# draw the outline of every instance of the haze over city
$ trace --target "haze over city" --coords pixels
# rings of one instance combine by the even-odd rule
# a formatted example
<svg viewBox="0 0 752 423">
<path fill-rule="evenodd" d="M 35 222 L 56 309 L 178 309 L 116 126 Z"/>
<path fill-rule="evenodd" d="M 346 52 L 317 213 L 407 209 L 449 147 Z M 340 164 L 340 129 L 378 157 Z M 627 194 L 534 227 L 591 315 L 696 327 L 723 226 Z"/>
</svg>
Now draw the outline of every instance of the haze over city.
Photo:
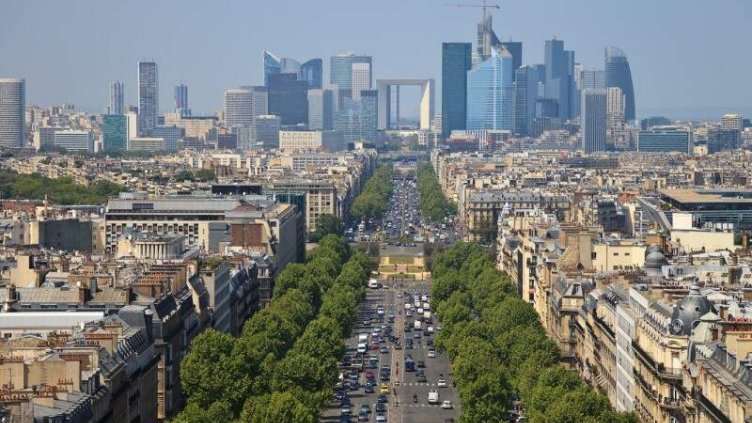
<svg viewBox="0 0 752 423">
<path fill-rule="evenodd" d="M 66 102 L 92 112 L 102 112 L 107 100 L 107 83 L 111 80 L 126 81 L 126 103 L 136 104 L 136 61 L 153 59 L 160 64 L 162 110 L 168 110 L 172 86 L 182 82 L 190 86 L 194 111 L 208 114 L 222 107 L 222 92 L 229 87 L 262 83 L 261 53 L 264 49 L 288 58 L 326 57 L 348 51 L 374 56 L 374 78 L 407 77 L 440 79 L 441 41 L 474 41 L 474 31 L 481 9 L 448 7 L 454 0 L 304 1 L 271 2 L 230 0 L 213 1 L 187 0 L 107 2 L 42 0 L 10 1 L 4 3 L 0 21 L 0 75 L 26 77 L 29 103 L 44 105 Z M 523 65 L 542 62 L 544 40 L 553 37 L 564 40 L 586 67 L 601 67 L 604 47 L 614 45 L 625 51 L 632 65 L 639 116 L 666 115 L 670 117 L 707 118 L 731 111 L 752 115 L 752 84 L 746 83 L 752 58 L 734 43 L 752 12 L 752 3 L 742 0 L 705 1 L 643 0 L 619 2 L 539 0 L 501 1 L 501 11 L 492 10 L 495 29 L 500 38 L 524 42 Z M 407 115 L 415 114 L 410 102 L 405 108 Z"/>
</svg>

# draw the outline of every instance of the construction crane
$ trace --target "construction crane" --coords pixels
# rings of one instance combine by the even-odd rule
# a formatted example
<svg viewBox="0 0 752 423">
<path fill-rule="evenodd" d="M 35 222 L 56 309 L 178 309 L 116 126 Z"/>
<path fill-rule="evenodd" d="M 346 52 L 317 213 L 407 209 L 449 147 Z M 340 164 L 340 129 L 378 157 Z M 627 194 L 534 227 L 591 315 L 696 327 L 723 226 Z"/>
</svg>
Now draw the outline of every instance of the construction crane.
<svg viewBox="0 0 752 423">
<path fill-rule="evenodd" d="M 495 9 L 500 10 L 500 5 L 494 4 L 488 5 L 485 0 L 483 0 L 481 5 L 475 4 L 445 4 L 445 6 L 461 8 L 482 8 L 483 14 L 483 22 L 485 22 L 487 14 L 487 9 Z"/>
</svg>

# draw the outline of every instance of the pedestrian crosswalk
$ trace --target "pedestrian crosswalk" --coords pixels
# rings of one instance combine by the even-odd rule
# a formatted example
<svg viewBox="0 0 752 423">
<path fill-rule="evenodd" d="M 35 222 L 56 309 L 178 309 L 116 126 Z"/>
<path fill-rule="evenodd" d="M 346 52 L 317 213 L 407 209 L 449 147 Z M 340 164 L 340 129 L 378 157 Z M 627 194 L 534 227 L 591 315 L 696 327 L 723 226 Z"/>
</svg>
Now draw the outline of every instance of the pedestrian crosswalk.
<svg viewBox="0 0 752 423">
<path fill-rule="evenodd" d="M 438 385 L 435 383 L 430 383 L 410 382 L 402 382 L 401 385 L 404 386 L 415 386 L 417 387 L 422 386 L 431 387 L 435 387 Z"/>
</svg>

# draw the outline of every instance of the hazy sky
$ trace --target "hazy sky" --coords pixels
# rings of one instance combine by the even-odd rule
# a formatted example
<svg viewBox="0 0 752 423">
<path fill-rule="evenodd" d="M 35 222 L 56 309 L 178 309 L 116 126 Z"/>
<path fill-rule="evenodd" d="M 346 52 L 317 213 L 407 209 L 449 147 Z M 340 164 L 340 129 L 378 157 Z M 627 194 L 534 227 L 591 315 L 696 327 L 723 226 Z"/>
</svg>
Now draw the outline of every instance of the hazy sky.
<svg viewBox="0 0 752 423">
<path fill-rule="evenodd" d="M 475 28 L 481 9 L 446 7 L 445 3 L 479 4 L 481 0 L 35 0 L 0 0 L 0 77 L 24 77 L 27 81 L 27 102 L 46 105 L 67 102 L 89 111 L 100 111 L 106 106 L 108 80 L 125 80 L 127 104 L 136 104 L 137 60 L 154 59 L 159 63 L 161 110 L 172 109 L 172 87 L 181 81 L 189 85 L 190 104 L 194 112 L 210 112 L 221 107 L 223 90 L 240 85 L 262 83 L 261 50 L 304 61 L 317 56 L 325 59 L 325 83 L 328 79 L 328 57 L 347 50 L 374 56 L 374 78 L 440 78 L 440 46 L 443 41 L 475 41 Z M 500 38 L 523 41 L 523 64 L 543 63 L 543 41 L 554 36 L 565 41 L 565 48 L 576 50 L 577 60 L 589 67 L 602 67 L 604 45 L 620 46 L 629 57 L 634 77 L 638 115 L 661 112 L 686 116 L 735 110 L 752 113 L 752 57 L 749 53 L 749 19 L 752 14 L 751 0 L 509 0 L 501 2 L 502 11 L 494 11 L 494 27 Z"/>
</svg>

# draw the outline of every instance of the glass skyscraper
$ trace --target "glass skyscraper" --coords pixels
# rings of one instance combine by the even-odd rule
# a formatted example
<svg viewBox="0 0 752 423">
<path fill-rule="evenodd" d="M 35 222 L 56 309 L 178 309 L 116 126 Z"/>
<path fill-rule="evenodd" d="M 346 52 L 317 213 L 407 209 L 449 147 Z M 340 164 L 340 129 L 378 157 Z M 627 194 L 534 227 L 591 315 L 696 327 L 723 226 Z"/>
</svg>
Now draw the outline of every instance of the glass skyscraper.
<svg viewBox="0 0 752 423">
<path fill-rule="evenodd" d="M 605 89 L 593 89 L 587 88 L 582 91 L 582 98 L 581 105 L 582 109 L 581 122 L 582 148 L 587 153 L 602 151 L 606 151 L 606 140 L 607 132 L 606 128 L 607 116 L 607 94 Z"/>
<path fill-rule="evenodd" d="M 554 39 L 545 41 L 544 57 L 545 67 L 545 98 L 557 100 L 559 113 L 558 116 L 562 121 L 566 121 L 572 117 L 572 111 L 574 104 L 573 91 L 575 90 L 574 77 L 574 52 L 570 51 L 564 50 L 564 42 L 561 40 Z"/>
<path fill-rule="evenodd" d="M 187 85 L 183 84 L 175 85 L 174 91 L 175 113 L 182 117 L 187 117 L 191 115 L 190 110 L 188 104 L 188 89 Z"/>
<path fill-rule="evenodd" d="M 514 102 L 513 121 L 513 133 L 518 136 L 528 136 L 532 129 L 532 122 L 535 115 L 535 110 L 537 97 L 538 81 L 537 68 L 529 66 L 523 66 L 515 70 L 514 93 L 513 104 Z"/>
<path fill-rule="evenodd" d="M 119 115 L 124 114 L 124 83 L 120 81 L 111 81 L 109 91 L 109 95 L 108 114 L 115 114 Z"/>
<path fill-rule="evenodd" d="M 352 96 L 352 85 L 353 63 L 366 63 L 370 65 L 372 64 L 372 58 L 369 56 L 361 56 L 350 53 L 346 53 L 331 57 L 330 68 L 330 83 L 338 86 L 341 91 L 344 91 L 350 94 L 343 94 L 347 97 Z M 369 80 L 371 80 L 369 75 Z"/>
<path fill-rule="evenodd" d="M 269 75 L 268 86 L 268 109 L 269 113 L 280 117 L 282 125 L 287 125 L 308 124 L 308 116 L 307 82 L 297 80 L 297 74 L 287 73 Z"/>
<path fill-rule="evenodd" d="M 128 133 L 127 116 L 120 114 L 108 114 L 102 116 L 102 123 L 103 143 L 102 147 L 104 151 L 123 151 L 127 150 L 129 134 Z"/>
<path fill-rule="evenodd" d="M 348 98 L 343 101 L 342 108 L 337 112 L 334 123 L 334 129 L 342 134 L 345 143 L 350 143 L 358 141 L 377 142 L 378 132 L 377 128 L 378 122 L 378 90 L 363 90 L 359 101 Z"/>
<path fill-rule="evenodd" d="M 442 43 L 442 50 L 442 138 L 448 138 L 452 130 L 462 130 L 466 129 L 467 109 L 467 72 L 472 68 L 472 43 Z"/>
<path fill-rule="evenodd" d="M 323 61 L 319 57 L 308 61 L 301 65 L 299 75 L 299 79 L 308 82 L 308 89 L 321 89 L 323 85 Z"/>
<path fill-rule="evenodd" d="M 0 147 L 12 148 L 23 147 L 26 141 L 25 130 L 25 79 L 0 79 Z"/>
<path fill-rule="evenodd" d="M 329 130 L 333 129 L 333 122 L 334 100 L 335 92 L 330 89 L 310 89 L 308 92 L 308 129 L 313 130 Z"/>
<path fill-rule="evenodd" d="M 512 129 L 513 89 L 512 75 L 513 71 L 513 63 L 511 54 L 502 47 L 493 49 L 490 57 L 467 73 L 467 111 L 466 130 L 507 129 Z"/>
<path fill-rule="evenodd" d="M 264 80 L 264 86 L 268 86 L 269 75 L 276 74 L 280 73 L 282 68 L 281 64 L 280 59 L 275 56 L 268 51 L 264 50 L 262 56 L 263 54 Z"/>
<path fill-rule="evenodd" d="M 621 88 L 626 98 L 625 113 L 625 120 L 632 121 L 636 119 L 636 102 L 630 66 L 626 56 L 623 51 L 615 47 L 606 48 L 605 59 L 605 82 L 607 87 L 616 87 Z"/>
<path fill-rule="evenodd" d="M 522 42 L 505 41 L 499 42 L 512 56 L 513 64 L 513 68 L 515 71 L 522 66 Z M 513 73 L 513 79 L 517 80 L 516 77 Z"/>
<path fill-rule="evenodd" d="M 151 136 L 158 122 L 159 97 L 158 96 L 158 71 L 156 62 L 138 62 L 138 82 L 139 88 L 138 92 L 139 112 L 139 123 L 138 128 L 140 133 L 139 136 Z"/>
</svg>

